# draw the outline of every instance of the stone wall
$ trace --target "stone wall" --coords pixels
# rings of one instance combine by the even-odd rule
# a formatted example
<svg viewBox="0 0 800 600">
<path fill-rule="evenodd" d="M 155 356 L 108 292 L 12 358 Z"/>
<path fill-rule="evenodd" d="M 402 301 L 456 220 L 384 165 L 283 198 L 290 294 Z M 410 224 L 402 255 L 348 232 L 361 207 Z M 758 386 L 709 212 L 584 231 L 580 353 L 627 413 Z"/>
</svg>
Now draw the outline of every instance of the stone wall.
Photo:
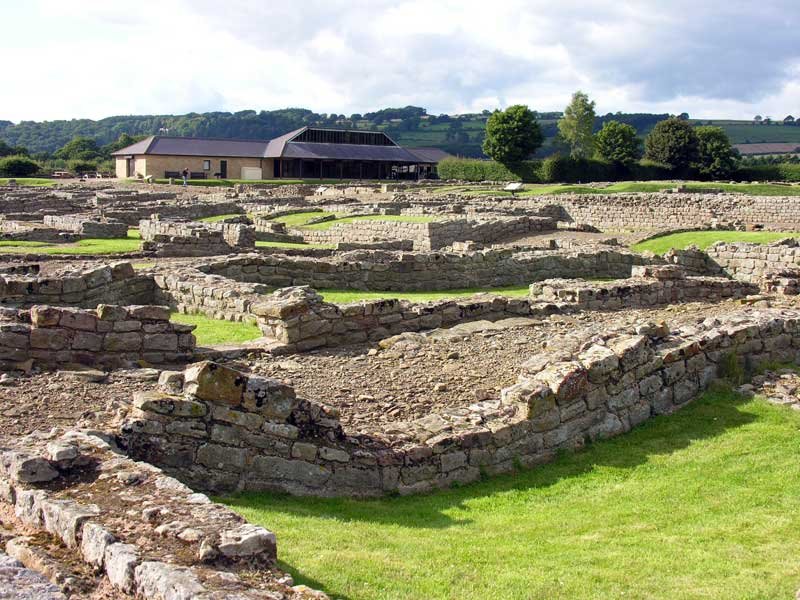
<svg viewBox="0 0 800 600">
<path fill-rule="evenodd" d="M 602 230 L 657 230 L 663 228 L 665 223 L 675 228 L 703 229 L 718 225 L 740 225 L 746 227 L 760 227 L 775 231 L 796 231 L 800 229 L 800 200 L 796 197 L 765 197 L 734 194 L 717 194 L 659 193 L 655 194 L 605 194 L 543 196 L 500 200 L 491 206 L 515 209 L 524 207 L 560 221 L 592 225 Z"/>
<path fill-rule="evenodd" d="M 0 304 L 21 307 L 29 307 L 36 304 L 48 304 L 92 308 L 100 304 L 147 304 L 152 302 L 155 285 L 152 276 L 138 275 L 129 262 L 119 262 L 96 268 L 47 277 L 18 275 L 14 274 L 0 276 Z"/>
<path fill-rule="evenodd" d="M 454 242 L 469 240 L 486 243 L 502 240 L 532 232 L 551 230 L 555 229 L 555 222 L 548 218 L 522 216 L 518 217 L 501 217 L 480 221 L 460 219 L 452 219 L 422 223 L 398 221 L 367 220 L 335 225 L 323 230 L 298 229 L 293 231 L 302 235 L 306 242 L 331 244 L 339 242 L 352 243 L 366 243 L 385 240 L 412 240 L 415 250 L 435 250 L 449 246 Z"/>
<path fill-rule="evenodd" d="M 292 388 L 276 381 L 240 373 L 212 363 L 199 363 L 186 369 L 182 396 L 164 393 L 137 396 L 133 412 L 121 431 L 132 455 L 158 465 L 190 485 L 217 491 L 266 490 L 321 496 L 374 496 L 389 493 L 413 494 L 479 479 L 485 473 L 492 474 L 551 461 L 560 450 L 580 448 L 590 441 L 620 435 L 654 416 L 678 410 L 716 379 L 720 366 L 733 360 L 752 367 L 766 361 L 796 362 L 800 346 L 800 312 L 775 310 L 743 311 L 670 333 L 667 327 L 643 324 L 634 331 L 610 332 L 573 356 L 537 355 L 523 364 L 518 383 L 504 389 L 500 401 L 479 402 L 469 407 L 431 414 L 418 420 L 350 438 L 337 420 L 337 411 L 311 399 L 297 398 Z"/>
<path fill-rule="evenodd" d="M 297 600 L 327 600 L 327 596 L 304 586 L 292 586 L 292 580 L 276 568 L 276 536 L 267 529 L 247 523 L 233 511 L 192 490 L 156 467 L 126 458 L 109 438 L 96 432 L 53 430 L 15 439 L 3 439 L 0 448 L 0 508 L 4 516 L 4 526 L 35 535 L 4 536 L 6 552 L 32 569 L 43 570 L 69 592 L 52 598 L 101 597 L 70 588 L 69 570 L 57 571 L 65 555 L 84 572 L 96 574 L 103 598 L 154 600 L 178 599 Z M 247 576 L 257 570 L 260 577 Z"/>
<path fill-rule="evenodd" d="M 91 365 L 115 366 L 134 363 L 141 360 L 159 364 L 163 363 L 184 362 L 191 358 L 195 347 L 195 339 L 191 332 L 195 326 L 169 322 L 169 308 L 158 306 L 118 306 L 101 304 L 97 309 L 82 309 L 37 305 L 28 310 L 5 309 L 0 326 L 0 362 L 6 370 L 29 359 L 48 365 L 71 363 Z"/>
<path fill-rule="evenodd" d="M 758 294 L 759 286 L 720 277 L 684 277 L 682 271 L 678 271 L 674 277 L 663 277 L 663 271 L 654 278 L 648 270 L 652 267 L 634 267 L 633 275 L 630 279 L 607 282 L 588 282 L 584 280 L 564 279 L 548 280 L 531 284 L 530 291 L 532 300 L 564 304 L 577 309 L 586 310 L 613 310 L 627 308 L 639 308 L 686 302 L 712 302 Z"/>
<path fill-rule="evenodd" d="M 422 303 L 393 299 L 357 302 L 339 306 L 325 302 L 314 290 L 305 287 L 281 289 L 249 306 L 265 336 L 281 342 L 289 352 L 300 352 L 323 346 L 338 346 L 379 340 L 404 332 L 427 330 L 462 322 L 477 320 L 497 320 L 510 317 L 547 314 L 547 306 L 533 307 L 527 299 L 487 295 L 456 300 Z"/>
<path fill-rule="evenodd" d="M 782 270 L 790 270 L 800 268 L 800 244 L 796 239 L 791 238 L 770 244 L 728 243 L 717 243 L 706 249 L 707 256 L 727 274 L 739 280 L 758 284 L 769 271 Z"/>
<path fill-rule="evenodd" d="M 206 256 L 232 253 L 242 250 L 252 250 L 255 246 L 256 232 L 251 226 L 234 223 L 203 223 L 192 221 L 184 221 L 162 220 L 158 218 L 142 219 L 139 224 L 140 233 L 144 241 L 142 249 L 155 252 L 157 256 Z"/>
<path fill-rule="evenodd" d="M 511 250 L 490 250 L 468 253 L 441 252 L 427 253 L 385 252 L 375 251 L 367 252 L 353 251 L 326 258 L 306 258 L 281 255 L 245 255 L 197 266 L 200 271 L 245 282 L 260 283 L 273 288 L 308 285 L 316 289 L 346 289 L 388 291 L 421 291 L 527 285 L 535 281 L 559 277 L 606 278 L 624 278 L 630 276 L 632 266 L 661 261 L 619 249 L 595 251 L 547 251 L 515 252 Z"/>
<path fill-rule="evenodd" d="M 88 215 L 48 215 L 44 217 L 44 225 L 56 229 L 72 232 L 88 238 L 127 238 L 128 226 L 124 223 L 120 221 Z"/>
</svg>

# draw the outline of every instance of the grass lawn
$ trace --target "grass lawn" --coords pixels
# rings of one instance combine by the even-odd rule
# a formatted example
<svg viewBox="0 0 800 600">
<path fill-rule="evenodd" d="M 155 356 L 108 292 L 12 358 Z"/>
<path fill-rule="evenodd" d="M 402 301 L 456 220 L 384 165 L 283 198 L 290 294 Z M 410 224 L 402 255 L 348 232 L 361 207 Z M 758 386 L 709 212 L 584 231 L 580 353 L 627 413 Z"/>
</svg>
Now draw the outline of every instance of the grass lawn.
<svg viewBox="0 0 800 600">
<path fill-rule="evenodd" d="M 365 300 L 397 298 L 420 302 L 455 298 L 468 297 L 478 293 L 492 293 L 500 295 L 516 297 L 526 296 L 529 292 L 528 286 L 509 286 L 511 287 L 488 288 L 468 288 L 440 291 L 403 292 L 399 291 L 369 291 L 347 290 L 318 290 L 327 302 L 340 304 Z"/>
<path fill-rule="evenodd" d="M 617 182 L 603 188 L 592 187 L 578 184 L 525 184 L 523 191 L 515 194 L 519 197 L 560 194 L 605 194 L 643 192 L 657 192 L 676 187 L 678 184 L 674 182 Z M 747 183 L 689 182 L 681 184 L 690 191 L 700 192 L 706 190 L 712 189 L 749 195 L 774 196 L 800 196 L 800 186 L 792 186 L 775 184 Z M 486 195 L 500 195 L 511 196 L 511 192 L 505 192 L 499 189 L 489 189 L 479 186 L 448 186 L 436 189 L 436 193 L 461 193 L 479 196 Z"/>
<path fill-rule="evenodd" d="M 330 216 L 335 216 L 334 213 L 323 211 L 313 212 L 293 213 L 280 216 L 270 220 L 277 222 L 283 223 L 290 228 L 295 228 L 305 226 L 309 220 Z"/>
<path fill-rule="evenodd" d="M 753 232 L 731 231 L 690 231 L 656 237 L 633 245 L 632 250 L 639 252 L 650 251 L 660 255 L 673 248 L 684 249 L 691 245 L 696 245 L 699 249 L 704 249 L 718 241 L 731 242 L 746 242 L 763 244 L 789 237 L 800 237 L 800 232 Z"/>
<path fill-rule="evenodd" d="M 254 324 L 213 319 L 204 315 L 173 312 L 170 317 L 171 320 L 179 323 L 192 324 L 197 326 L 193 333 L 196 337 L 198 345 L 203 346 L 222 344 L 234 344 L 249 341 L 263 336 L 260 329 Z"/>
<path fill-rule="evenodd" d="M 44 242 L 26 241 L 0 241 L 0 253 L 21 254 L 25 253 L 42 254 L 76 254 L 99 255 L 136 252 L 140 250 L 141 244 L 141 238 L 137 229 L 129 229 L 127 238 L 98 239 L 90 238 L 67 244 L 60 244 Z"/>
<path fill-rule="evenodd" d="M 249 520 L 276 532 L 281 563 L 299 582 L 321 588 L 333 597 L 352 600 L 447 599 L 705 599 L 786 599 L 800 586 L 800 413 L 759 400 L 742 401 L 729 392 L 708 393 L 673 416 L 655 418 L 627 435 L 593 445 L 583 452 L 565 455 L 550 465 L 426 496 L 369 500 L 296 498 L 266 493 L 230 497 L 223 500 Z"/>
<path fill-rule="evenodd" d="M 21 186 L 51 186 L 55 185 L 58 181 L 53 179 L 43 178 L 10 178 L 16 180 L 17 184 Z M 7 185 L 9 181 L 9 178 L 0 178 L 0 185 Z"/>
</svg>

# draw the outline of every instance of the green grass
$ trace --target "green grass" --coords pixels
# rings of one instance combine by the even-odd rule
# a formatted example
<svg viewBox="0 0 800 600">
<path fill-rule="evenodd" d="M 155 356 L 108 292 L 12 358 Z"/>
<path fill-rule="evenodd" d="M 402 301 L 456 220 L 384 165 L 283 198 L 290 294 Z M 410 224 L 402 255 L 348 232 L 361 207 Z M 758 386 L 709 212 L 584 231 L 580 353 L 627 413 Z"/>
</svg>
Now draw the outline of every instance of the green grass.
<svg viewBox="0 0 800 600">
<path fill-rule="evenodd" d="M 779 125 L 771 125 L 767 126 L 744 123 L 740 124 L 732 124 L 724 123 L 720 125 L 726 132 L 732 143 L 744 143 L 797 142 L 800 146 L 800 127 Z"/>
<path fill-rule="evenodd" d="M 662 254 L 673 248 L 678 249 L 684 249 L 691 245 L 696 245 L 699 249 L 704 249 L 719 241 L 730 242 L 745 242 L 763 244 L 789 237 L 800 237 L 800 232 L 753 232 L 731 231 L 690 231 L 688 232 L 674 233 L 649 239 L 631 246 L 632 250 L 639 252 L 650 251 L 658 254 Z"/>
<path fill-rule="evenodd" d="M 321 185 L 330 185 L 338 183 L 342 183 L 342 180 L 310 179 L 269 179 L 263 180 L 225 179 L 203 179 L 193 180 L 189 179 L 187 185 L 210 187 L 231 187 L 237 184 L 280 185 L 294 185 L 298 184 Z M 164 178 L 155 178 L 153 182 L 159 184 L 168 184 L 170 179 Z M 182 185 L 182 180 L 180 177 L 173 180 L 175 185 Z M 144 183 L 143 180 L 138 180 L 130 179 L 129 181 L 136 183 Z"/>
<path fill-rule="evenodd" d="M 334 213 L 323 211 L 318 212 L 314 212 L 294 213 L 283 215 L 270 220 L 277 222 L 283 223 L 290 228 L 296 228 L 304 226 L 308 223 L 309 220 L 330 216 L 336 217 Z"/>
<path fill-rule="evenodd" d="M 173 312 L 170 317 L 171 320 L 180 323 L 196 325 L 194 332 L 199 346 L 208 346 L 222 344 L 237 344 L 256 339 L 263 336 L 256 324 L 213 319 L 204 315 Z"/>
<path fill-rule="evenodd" d="M 23 186 L 42 186 L 40 187 L 52 186 L 59 182 L 58 180 L 43 178 L 0 178 L 0 185 L 8 185 L 9 179 L 15 179 L 18 185 Z"/>
<path fill-rule="evenodd" d="M 364 300 L 385 299 L 396 298 L 410 300 L 416 302 L 423 302 L 446 299 L 468 297 L 478 293 L 490 293 L 507 296 L 516 297 L 528 296 L 529 290 L 528 286 L 508 286 L 510 287 L 486 288 L 467 288 L 439 291 L 402 292 L 396 291 L 368 291 L 323 289 L 318 291 L 325 300 L 332 303 L 342 304 Z"/>
<path fill-rule="evenodd" d="M 137 229 L 129 229 L 127 238 L 97 239 L 91 238 L 78 241 L 74 243 L 62 244 L 28 241 L 0 241 L 0 253 L 25 254 L 50 254 L 57 255 L 61 254 L 68 255 L 76 254 L 99 255 L 138 252 L 141 246 L 141 239 Z"/>
<path fill-rule="evenodd" d="M 618 182 L 605 187 L 592 187 L 584 185 L 568 184 L 525 184 L 523 191 L 515 195 L 521 197 L 560 194 L 594 194 L 639 193 L 652 193 L 674 188 L 680 184 L 673 182 Z M 681 185 L 691 191 L 700 192 L 712 189 L 748 195 L 773 196 L 800 196 L 800 186 L 794 186 L 775 184 L 746 183 L 698 182 L 688 182 Z M 511 196 L 510 192 L 478 186 L 444 186 L 435 190 L 438 194 L 449 193 L 460 193 L 478 196 L 487 195 L 494 195 Z"/>
<path fill-rule="evenodd" d="M 224 501 L 249 520 L 277 533 L 280 563 L 300 583 L 323 589 L 333 597 L 352 600 L 449 599 L 501 600 L 566 599 L 783 599 L 793 597 L 800 584 L 800 451 L 800 413 L 759 400 L 742 401 L 728 392 L 708 393 L 673 416 L 655 418 L 627 435 L 592 445 L 585 452 L 564 455 L 553 464 L 425 496 L 371 500 L 294 498 L 262 492 L 230 497 Z"/>
</svg>

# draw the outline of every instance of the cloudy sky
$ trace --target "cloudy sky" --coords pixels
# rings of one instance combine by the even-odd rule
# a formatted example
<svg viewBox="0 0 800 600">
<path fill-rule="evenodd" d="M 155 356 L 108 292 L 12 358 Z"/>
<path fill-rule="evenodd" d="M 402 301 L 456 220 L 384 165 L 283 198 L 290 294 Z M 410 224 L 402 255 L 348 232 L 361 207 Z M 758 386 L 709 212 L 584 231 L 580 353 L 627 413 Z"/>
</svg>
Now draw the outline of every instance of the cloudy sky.
<svg viewBox="0 0 800 600">
<path fill-rule="evenodd" d="M 597 101 L 597 112 L 689 112 L 692 117 L 752 118 L 756 113 L 775 118 L 800 113 L 800 4 L 795 0 L 659 0 L 493 0 L 294 0 L 290 2 L 230 0 L 137 0 L 133 2 L 40 0 L 0 0 L 3 25 L 0 55 L 20 66 L 4 72 L 0 89 L 0 119 L 16 121 L 110 116 L 124 114 L 158 114 L 294 107 L 348 114 L 410 104 L 426 107 L 430 113 L 459 113 L 524 103 L 539 111 L 562 109 L 575 89 L 582 89 Z"/>
</svg>

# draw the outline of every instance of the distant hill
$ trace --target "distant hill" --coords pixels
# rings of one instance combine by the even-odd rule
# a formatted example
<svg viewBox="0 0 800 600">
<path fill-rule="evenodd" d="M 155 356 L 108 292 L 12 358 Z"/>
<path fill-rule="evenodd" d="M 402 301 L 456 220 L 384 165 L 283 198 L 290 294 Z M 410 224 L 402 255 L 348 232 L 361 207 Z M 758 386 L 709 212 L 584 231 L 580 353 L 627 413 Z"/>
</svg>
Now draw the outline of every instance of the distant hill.
<svg viewBox="0 0 800 600">
<path fill-rule="evenodd" d="M 151 135 L 168 131 L 170 135 L 204 137 L 269 139 L 306 125 L 384 131 L 400 145 L 437 147 L 457 156 L 480 157 L 489 112 L 457 115 L 429 115 L 423 107 L 408 106 L 401 108 L 388 108 L 373 112 L 353 115 L 321 114 L 307 109 L 293 108 L 269 111 L 255 111 L 192 113 L 184 115 L 141 115 L 115 116 L 97 120 L 81 119 L 38 122 L 24 121 L 17 124 L 0 119 L 0 138 L 13 146 L 24 146 L 34 153 L 50 154 L 77 136 L 92 137 L 101 145 L 114 141 L 123 133 L 134 135 Z M 800 127 L 780 124 L 756 125 L 749 121 L 693 120 L 694 125 L 714 124 L 725 128 L 733 143 L 780 142 L 800 142 Z M 657 122 L 670 116 L 666 114 L 634 113 L 611 113 L 596 117 L 595 130 L 599 129 L 606 120 L 616 120 L 633 125 L 641 137 L 645 136 Z M 546 141 L 538 155 L 545 156 L 557 149 L 553 144 L 557 129 L 558 112 L 543 112 L 536 115 Z"/>
</svg>

